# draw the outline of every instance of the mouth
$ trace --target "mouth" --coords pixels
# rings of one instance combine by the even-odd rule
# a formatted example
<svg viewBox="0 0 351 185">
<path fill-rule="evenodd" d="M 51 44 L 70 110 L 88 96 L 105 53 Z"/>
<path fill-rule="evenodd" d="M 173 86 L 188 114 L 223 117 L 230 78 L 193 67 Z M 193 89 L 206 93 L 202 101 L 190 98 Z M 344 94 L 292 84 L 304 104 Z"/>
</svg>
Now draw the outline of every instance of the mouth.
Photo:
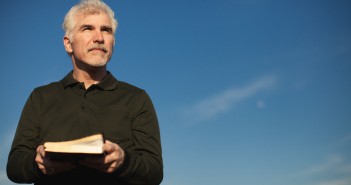
<svg viewBox="0 0 351 185">
<path fill-rule="evenodd" d="M 88 49 L 89 53 L 91 51 L 97 51 L 106 53 L 109 51 L 104 47 L 100 46 L 98 47 L 93 47 Z"/>
</svg>

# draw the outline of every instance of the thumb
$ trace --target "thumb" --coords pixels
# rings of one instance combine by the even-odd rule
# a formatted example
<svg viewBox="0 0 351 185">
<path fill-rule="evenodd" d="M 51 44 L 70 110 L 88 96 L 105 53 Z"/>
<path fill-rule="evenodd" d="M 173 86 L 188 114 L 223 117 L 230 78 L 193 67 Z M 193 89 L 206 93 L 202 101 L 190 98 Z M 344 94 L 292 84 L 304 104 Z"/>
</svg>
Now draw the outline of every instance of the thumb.
<svg viewBox="0 0 351 185">
<path fill-rule="evenodd" d="M 43 157 L 45 157 L 45 153 L 44 146 L 43 145 L 39 145 L 37 148 L 36 152 L 37 150 L 37 154 L 38 153 Z"/>
</svg>

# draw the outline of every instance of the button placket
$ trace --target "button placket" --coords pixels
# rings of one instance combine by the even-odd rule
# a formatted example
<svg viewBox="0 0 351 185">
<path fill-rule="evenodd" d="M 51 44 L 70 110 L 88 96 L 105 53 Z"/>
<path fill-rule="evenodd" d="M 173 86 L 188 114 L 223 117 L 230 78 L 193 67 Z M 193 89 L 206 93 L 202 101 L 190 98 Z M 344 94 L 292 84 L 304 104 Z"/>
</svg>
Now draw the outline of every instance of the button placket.
<svg viewBox="0 0 351 185">
<path fill-rule="evenodd" d="M 85 92 L 84 94 L 83 92 L 81 99 L 82 99 L 81 104 L 81 108 L 83 111 L 86 110 L 87 106 L 87 92 Z"/>
</svg>

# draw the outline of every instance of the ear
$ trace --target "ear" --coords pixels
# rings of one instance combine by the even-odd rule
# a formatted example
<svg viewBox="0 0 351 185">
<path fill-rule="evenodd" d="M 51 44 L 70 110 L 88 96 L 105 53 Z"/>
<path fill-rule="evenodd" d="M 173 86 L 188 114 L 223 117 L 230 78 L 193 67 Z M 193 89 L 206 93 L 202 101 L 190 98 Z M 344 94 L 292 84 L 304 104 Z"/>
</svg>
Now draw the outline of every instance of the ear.
<svg viewBox="0 0 351 185">
<path fill-rule="evenodd" d="M 65 49 L 67 52 L 68 53 L 72 53 L 73 51 L 70 39 L 66 36 L 64 36 L 63 40 Z"/>
</svg>

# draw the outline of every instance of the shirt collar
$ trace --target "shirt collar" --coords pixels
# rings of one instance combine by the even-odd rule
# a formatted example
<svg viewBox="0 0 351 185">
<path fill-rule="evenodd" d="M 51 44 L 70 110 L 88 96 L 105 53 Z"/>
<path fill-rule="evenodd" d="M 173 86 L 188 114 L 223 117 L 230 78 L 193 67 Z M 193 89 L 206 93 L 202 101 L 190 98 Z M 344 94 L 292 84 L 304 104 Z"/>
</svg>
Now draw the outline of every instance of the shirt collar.
<svg viewBox="0 0 351 185">
<path fill-rule="evenodd" d="M 116 88 L 118 83 L 118 81 L 108 70 L 106 77 L 99 83 L 95 85 L 98 86 L 98 87 L 104 90 L 112 90 Z M 73 75 L 73 71 L 72 71 L 68 73 L 61 81 L 65 89 L 66 88 L 70 86 L 74 86 L 80 83 L 75 79 L 74 79 Z"/>
<path fill-rule="evenodd" d="M 98 86 L 102 89 L 105 90 L 112 90 L 116 88 L 118 83 L 118 80 L 108 71 L 107 70 L 107 75 L 105 77 L 100 83 L 96 84 Z"/>
</svg>

